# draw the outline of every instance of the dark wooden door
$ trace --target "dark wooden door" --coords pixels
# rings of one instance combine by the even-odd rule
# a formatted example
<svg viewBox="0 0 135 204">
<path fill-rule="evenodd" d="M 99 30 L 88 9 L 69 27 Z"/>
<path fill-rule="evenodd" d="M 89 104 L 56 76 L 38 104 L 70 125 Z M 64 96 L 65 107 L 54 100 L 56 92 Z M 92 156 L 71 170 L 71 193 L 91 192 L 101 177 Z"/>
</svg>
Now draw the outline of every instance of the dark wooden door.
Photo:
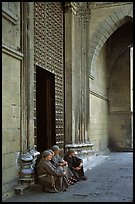
<svg viewBox="0 0 135 204">
<path fill-rule="evenodd" d="M 37 66 L 36 69 L 36 100 L 37 124 L 37 150 L 41 152 L 47 149 L 52 148 L 50 147 L 56 143 L 55 124 L 55 75 L 49 72 L 44 69 Z"/>
</svg>

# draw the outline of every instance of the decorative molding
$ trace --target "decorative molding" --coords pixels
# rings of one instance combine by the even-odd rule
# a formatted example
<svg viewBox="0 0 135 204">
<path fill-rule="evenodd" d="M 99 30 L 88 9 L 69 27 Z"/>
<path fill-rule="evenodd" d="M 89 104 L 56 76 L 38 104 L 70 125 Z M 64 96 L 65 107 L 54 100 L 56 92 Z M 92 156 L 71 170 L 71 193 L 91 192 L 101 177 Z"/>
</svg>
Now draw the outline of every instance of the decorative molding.
<svg viewBox="0 0 135 204">
<path fill-rule="evenodd" d="M 75 16 L 77 12 L 77 7 L 75 6 L 75 2 L 65 2 L 65 12 L 72 12 Z"/>
<path fill-rule="evenodd" d="M 67 144 L 66 147 L 69 148 L 76 148 L 80 147 L 78 148 L 83 147 L 91 147 L 95 144 L 91 143 L 78 143 L 80 144 L 76 143 L 78 144 L 74 143 L 72 144 Z"/>
<path fill-rule="evenodd" d="M 13 13 L 7 8 L 3 5 L 2 6 L 2 16 L 4 17 L 12 23 L 12 24 L 16 25 L 17 24 L 17 20 L 18 20 L 16 15 Z"/>
<path fill-rule="evenodd" d="M 90 21 L 91 13 L 90 8 L 88 6 L 87 2 L 65 2 L 65 12 L 70 12 L 74 14 L 74 15 L 79 17 L 80 19 L 84 19 L 86 21 Z"/>
<path fill-rule="evenodd" d="M 2 52 L 6 53 L 7 54 L 20 60 L 22 60 L 24 56 L 23 53 L 20 52 L 15 50 L 16 49 L 14 49 L 3 44 L 2 47 Z"/>
<path fill-rule="evenodd" d="M 101 8 L 112 7 L 116 6 L 121 5 L 133 4 L 133 2 L 89 2 L 89 5 L 90 9 L 96 9 Z"/>
<path fill-rule="evenodd" d="M 95 77 L 91 74 L 90 77 L 91 80 L 94 80 Z"/>
<path fill-rule="evenodd" d="M 110 101 L 109 100 L 107 97 L 100 94 L 94 91 L 90 90 L 90 94 L 91 94 L 97 97 L 106 101 Z"/>
<path fill-rule="evenodd" d="M 129 111 L 109 111 L 109 114 L 112 115 L 123 115 L 126 114 L 131 115 L 133 114 Z"/>
<path fill-rule="evenodd" d="M 92 149 L 92 148 L 94 145 L 94 144 L 90 142 L 88 143 L 81 143 L 77 144 L 79 143 L 75 144 L 77 143 L 69 144 L 65 145 L 66 151 L 71 148 L 74 149 L 77 155 L 81 155 L 84 154 L 82 155 L 87 154 L 93 154 L 94 152 Z"/>
<path fill-rule="evenodd" d="M 129 16 L 125 16 L 126 21 L 129 22 L 133 22 L 133 17 Z"/>
</svg>

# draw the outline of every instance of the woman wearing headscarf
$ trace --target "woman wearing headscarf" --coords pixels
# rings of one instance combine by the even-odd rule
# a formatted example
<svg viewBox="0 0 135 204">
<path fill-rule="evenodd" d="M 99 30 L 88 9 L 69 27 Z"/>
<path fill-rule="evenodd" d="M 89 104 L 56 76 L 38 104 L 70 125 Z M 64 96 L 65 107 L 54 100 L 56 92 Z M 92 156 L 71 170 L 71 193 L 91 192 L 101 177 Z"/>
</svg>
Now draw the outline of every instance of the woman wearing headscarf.
<svg viewBox="0 0 135 204">
<path fill-rule="evenodd" d="M 46 192 L 56 192 L 63 191 L 67 190 L 69 185 L 65 176 L 66 172 L 59 168 L 58 168 L 51 163 L 52 155 L 53 155 L 49 150 L 45 150 L 47 151 L 44 151 L 42 157 L 39 162 L 37 167 L 37 171 L 39 182 L 43 187 L 43 191 Z"/>
<path fill-rule="evenodd" d="M 59 147 L 60 146 L 54 145 L 53 145 L 51 149 L 53 152 L 54 153 L 51 161 L 55 166 L 61 168 L 66 172 L 65 177 L 66 175 L 69 184 L 74 185 L 74 184 L 76 181 L 76 179 L 75 179 L 73 174 L 71 170 L 69 169 L 68 164 L 64 159 L 60 157 L 60 151 L 61 151 Z"/>
</svg>

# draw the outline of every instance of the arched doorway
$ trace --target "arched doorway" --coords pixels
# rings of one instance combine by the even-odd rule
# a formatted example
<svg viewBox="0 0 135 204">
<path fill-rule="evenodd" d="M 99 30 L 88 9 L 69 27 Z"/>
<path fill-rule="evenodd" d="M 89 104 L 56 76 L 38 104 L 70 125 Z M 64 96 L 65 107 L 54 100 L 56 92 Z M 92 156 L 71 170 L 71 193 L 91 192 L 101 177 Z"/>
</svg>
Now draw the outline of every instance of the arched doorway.
<svg viewBox="0 0 135 204">
<path fill-rule="evenodd" d="M 130 71 L 131 73 L 130 64 L 130 48 L 132 45 L 132 41 L 133 37 L 132 35 L 133 31 L 133 27 L 132 22 L 127 22 L 111 35 L 107 42 L 107 56 L 108 78 L 108 87 L 109 109 L 109 146 L 111 150 L 128 150 L 132 148 L 132 127 L 131 100 L 131 91 L 130 89 L 131 83 Z"/>
<path fill-rule="evenodd" d="M 119 63 L 119 69 L 116 68 L 116 70 L 120 70 L 123 62 L 118 61 L 126 54 L 126 63 L 128 68 L 125 72 L 129 74 L 124 76 L 128 78 L 127 91 L 128 89 L 125 101 L 127 100 L 128 104 L 128 111 L 124 110 L 126 115 L 123 123 L 119 124 L 119 128 L 114 128 L 119 131 L 113 134 L 118 138 L 124 135 L 126 141 L 128 141 L 124 143 L 128 144 L 128 150 L 132 146 L 131 125 L 130 99 L 130 47 L 132 43 L 132 37 L 133 39 L 132 32 L 133 34 L 132 25 L 132 17 L 133 19 L 132 5 L 129 5 L 126 10 L 124 7 L 114 9 L 101 23 L 97 23 L 97 27 L 93 27 L 94 32 L 92 32 L 90 40 L 89 56 L 90 76 L 90 90 L 93 95 L 97 96 L 98 93 L 95 92 L 91 89 L 95 88 L 97 79 L 99 80 L 101 85 L 103 84 L 102 79 L 104 80 L 104 93 L 103 98 L 101 93 L 99 92 L 98 98 L 110 99 L 109 93 L 110 83 L 109 84 L 110 78 L 114 82 L 110 76 L 110 71 L 112 67 L 112 64 L 109 64 L 111 59 L 115 61 L 113 62 L 117 67 Z M 91 133 L 91 138 L 94 139 L 95 144 L 98 139 L 93 135 L 98 134 L 93 129 L 93 124 L 98 124 L 95 122 L 93 122 L 94 117 L 97 119 L 97 117 L 102 129 L 98 132 L 100 140 L 101 145 L 105 142 L 110 145 L 110 141 L 111 135 L 109 126 L 108 121 L 112 126 L 109 111 L 108 112 L 108 119 L 102 121 L 103 116 L 99 121 L 99 116 L 94 113 L 95 116 L 90 116 L 91 125 L 90 129 Z M 121 32 L 121 35 L 116 37 L 116 42 L 114 45 L 114 50 L 112 51 L 109 44 L 114 33 L 127 24 L 132 29 L 127 31 Z M 127 34 L 126 33 L 132 36 L 126 38 L 126 42 L 123 38 L 123 46 L 115 46 L 122 38 L 123 34 Z M 106 88 L 106 78 L 103 79 L 102 75 L 99 77 L 99 72 L 101 69 L 103 74 L 107 75 L 108 84 Z M 105 127 L 102 127 L 102 123 L 107 123 L 106 128 L 106 133 L 102 138 L 100 137 Z M 95 105 L 96 99 L 90 96 L 90 106 Z M 116 54 L 114 53 L 119 52 L 115 59 L 114 56 L 109 59 L 108 54 L 111 53 Z M 116 139 L 113 144 L 120 148 L 127 148 L 127 147 L 120 147 L 117 143 Z M 103 67 L 101 57 L 103 61 L 104 56 L 106 57 L 105 62 Z M 120 73 L 117 81 L 120 81 L 121 73 Z M 103 109 L 99 108 L 97 112 L 102 110 L 104 115 Z M 105 141 L 106 134 L 107 134 L 108 141 Z M 109 108 L 106 110 L 109 110 L 110 106 L 110 101 L 108 102 Z M 102 87 L 97 89 L 102 92 Z M 120 92 L 122 96 L 123 88 Z M 106 97 L 106 91 L 108 92 L 108 96 Z M 122 135 L 118 137 L 118 132 Z M 103 49 L 106 54 L 103 55 Z M 119 120 L 115 120 L 116 124 Z M 114 96 L 113 100 L 116 102 Z M 103 70 L 105 70 L 105 73 L 103 73 Z M 130 42 L 127 41 L 130 39 Z M 118 112 L 121 114 L 121 111 Z M 105 64 L 107 61 L 107 65 Z M 124 71 L 124 65 L 123 68 Z M 117 61 L 117 66 L 116 64 Z M 123 114 L 124 116 L 124 111 Z"/>
</svg>

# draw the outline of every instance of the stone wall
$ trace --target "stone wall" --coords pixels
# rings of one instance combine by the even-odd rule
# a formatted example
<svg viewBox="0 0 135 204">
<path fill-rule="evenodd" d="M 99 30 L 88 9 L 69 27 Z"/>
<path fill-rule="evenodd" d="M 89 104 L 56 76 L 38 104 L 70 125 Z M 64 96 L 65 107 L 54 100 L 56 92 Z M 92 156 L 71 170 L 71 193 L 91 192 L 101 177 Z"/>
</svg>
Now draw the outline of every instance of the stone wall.
<svg viewBox="0 0 135 204">
<path fill-rule="evenodd" d="M 21 47 L 20 42 L 20 2 L 3 2 L 2 5 L 2 63 L 2 180 L 4 197 L 5 197 L 13 193 L 7 193 L 11 186 L 17 184 L 18 170 L 18 166 L 17 162 L 18 154 L 20 150 L 20 79 L 21 67 L 22 53 L 19 51 Z"/>
<path fill-rule="evenodd" d="M 131 146 L 131 124 L 130 103 L 130 91 L 129 64 L 129 48 L 119 59 L 114 68 L 113 73 L 111 77 L 111 84 L 109 90 L 109 97 L 110 101 L 109 108 L 109 145 L 111 149 L 129 149 Z"/>
<path fill-rule="evenodd" d="M 131 143 L 130 139 L 131 127 L 129 81 L 129 50 L 126 48 L 132 43 L 131 36 L 128 39 L 127 34 L 132 33 L 132 29 L 118 34 L 114 39 L 109 38 L 118 28 L 125 24 L 130 18 L 125 18 L 125 16 L 132 17 L 133 10 L 132 3 L 127 2 L 112 4 L 97 5 L 86 2 L 82 3 L 76 2 L 67 2 L 65 5 L 65 22 L 61 21 L 65 26 L 64 36 L 65 38 L 65 53 L 62 54 L 63 63 L 65 74 L 65 125 L 65 134 L 63 127 L 64 146 L 76 148 L 80 154 L 86 153 L 87 158 L 92 149 L 97 152 L 104 151 L 108 148 L 108 138 L 111 145 L 119 148 L 128 147 Z M 18 165 L 17 161 L 19 152 L 24 152 L 34 145 L 34 50 L 34 4 L 31 2 L 21 4 L 21 2 L 2 2 L 2 181 L 3 199 L 14 194 L 13 189 L 18 181 Z M 106 42 L 108 37 L 111 41 Z M 118 56 L 119 52 L 122 55 Z M 113 66 L 113 73 L 111 71 Z"/>
<path fill-rule="evenodd" d="M 108 94 L 110 100 L 109 105 L 109 144 L 110 148 L 115 149 L 129 149 L 131 146 L 131 119 L 130 96 L 130 47 L 132 44 L 132 24 L 131 22 L 124 25 L 118 30 L 114 33 L 108 41 L 108 76 L 109 76 L 108 83 Z"/>
<path fill-rule="evenodd" d="M 114 144 L 117 142 L 123 146 L 124 143 L 130 144 L 130 140 L 129 137 L 131 137 L 130 130 L 129 111 L 127 115 L 127 120 L 126 119 L 125 113 L 123 113 L 123 120 L 121 115 L 117 115 L 118 119 L 113 115 L 111 119 L 108 116 L 110 104 L 116 104 L 113 106 L 117 106 L 117 102 L 119 101 L 119 107 L 118 109 L 123 107 L 123 104 L 128 104 L 128 111 L 129 109 L 129 102 L 130 98 L 129 91 L 129 75 L 128 71 L 129 69 L 129 65 L 127 61 L 127 55 L 125 60 L 123 56 L 123 63 L 121 59 L 118 64 L 116 69 L 120 71 L 118 76 L 115 72 L 115 76 L 117 79 L 117 83 L 124 83 L 125 79 L 128 82 L 124 84 L 124 91 L 120 90 L 119 95 L 118 93 L 113 97 L 113 101 L 110 97 L 108 90 L 110 79 L 115 85 L 115 78 L 111 79 L 110 77 L 112 69 L 112 64 L 115 63 L 118 57 L 118 52 L 120 56 L 124 50 L 130 45 L 132 33 L 132 29 L 127 28 L 127 32 L 123 31 L 119 36 L 115 36 L 115 40 L 112 41 L 111 35 L 118 29 L 124 25 L 128 22 L 132 22 L 133 11 L 133 7 L 132 3 L 125 2 L 117 3 L 110 4 L 103 4 L 103 5 L 96 3 L 90 4 L 91 10 L 91 15 L 89 37 L 89 57 L 88 57 L 90 72 L 89 87 L 90 85 L 90 115 L 89 132 L 89 136 L 90 140 L 94 145 L 93 150 L 100 151 L 108 147 L 109 143 L 109 135 L 111 135 L 110 138 L 115 140 Z M 114 118 L 119 122 L 120 128 L 116 124 L 115 133 L 112 126 L 112 122 Z M 110 40 L 112 47 L 108 44 L 107 39 L 111 39 Z M 124 131 L 123 141 L 118 139 L 122 137 Z M 121 70 L 123 66 L 125 67 L 125 72 Z M 123 121 L 127 121 L 127 122 L 127 126 Z M 107 118 L 108 122 L 105 122 Z M 120 76 L 121 80 L 118 79 Z M 111 54 L 109 58 L 109 53 Z M 122 100 L 118 100 L 121 98 Z M 129 52 L 128 55 L 129 58 Z"/>
<path fill-rule="evenodd" d="M 96 72 L 94 80 L 91 79 L 90 84 L 90 105 L 89 103 L 90 109 L 90 118 L 89 135 L 90 139 L 94 145 L 93 150 L 98 151 L 104 151 L 107 149 L 108 145 L 108 108 L 107 89 L 107 76 L 106 57 L 106 43 L 101 50 L 98 57 L 96 67 L 95 73 Z"/>
<path fill-rule="evenodd" d="M 101 48 L 107 40 L 117 29 L 123 25 L 128 21 L 133 18 L 133 6 L 132 2 L 115 2 L 108 4 L 102 4 L 104 5 L 99 4 L 96 2 L 91 5 L 91 19 L 90 23 L 89 42 L 89 63 L 91 76 L 94 77 L 95 75 L 95 71 L 96 61 Z"/>
<path fill-rule="evenodd" d="M 21 153 L 27 151 L 28 148 L 33 147 L 33 143 L 34 139 L 33 137 L 34 127 L 33 125 L 34 121 L 34 115 L 33 98 L 34 90 L 33 92 L 34 65 L 33 61 L 34 57 L 33 50 L 33 18 L 32 5 L 34 4 L 15 2 L 3 2 L 2 5 L 2 183 L 3 199 L 14 194 L 14 188 L 18 183 L 18 171 L 19 173 L 18 158 Z"/>
<path fill-rule="evenodd" d="M 131 122 L 131 116 L 130 97 L 131 99 L 130 92 L 130 46 L 132 45 L 133 35 L 133 29 L 132 22 L 129 22 L 124 25 L 115 32 L 110 38 L 107 42 L 108 47 L 107 52 L 107 56 L 108 78 L 108 86 L 109 108 L 109 145 L 111 149 L 129 149 L 131 148 L 132 140 L 131 127 L 132 129 Z"/>
</svg>

